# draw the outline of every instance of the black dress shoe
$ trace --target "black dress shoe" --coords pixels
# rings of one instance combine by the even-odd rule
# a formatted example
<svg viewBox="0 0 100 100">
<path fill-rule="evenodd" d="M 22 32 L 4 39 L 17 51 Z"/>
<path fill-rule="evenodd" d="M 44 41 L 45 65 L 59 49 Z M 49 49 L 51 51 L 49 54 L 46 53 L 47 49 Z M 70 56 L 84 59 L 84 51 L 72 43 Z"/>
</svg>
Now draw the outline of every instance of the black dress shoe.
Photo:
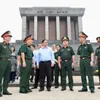
<svg viewBox="0 0 100 100">
<path fill-rule="evenodd" d="M 78 92 L 87 92 L 89 90 L 85 89 L 80 89 L 82 90 L 78 90 Z"/>
<path fill-rule="evenodd" d="M 47 91 L 51 91 L 51 89 L 49 88 L 47 88 Z"/>
<path fill-rule="evenodd" d="M 100 89 L 100 87 L 97 88 Z"/>
<path fill-rule="evenodd" d="M 55 86 L 55 88 L 58 88 L 58 86 Z"/>
<path fill-rule="evenodd" d="M 37 87 L 33 87 L 30 89 L 37 89 Z"/>
<path fill-rule="evenodd" d="M 23 94 L 27 94 L 29 92 L 25 91 L 20 91 L 19 93 Z"/>
<path fill-rule="evenodd" d="M 91 93 L 95 93 L 94 90 L 91 90 Z"/>
<path fill-rule="evenodd" d="M 11 93 L 7 91 L 8 92 L 3 92 L 3 95 L 12 95 L 12 93 Z"/>
<path fill-rule="evenodd" d="M 62 88 L 61 91 L 65 91 L 66 89 L 67 88 Z"/>
<path fill-rule="evenodd" d="M 74 89 L 72 88 L 70 88 L 70 91 L 74 91 Z"/>
<path fill-rule="evenodd" d="M 26 90 L 26 92 L 33 92 L 31 91 L 33 90 L 30 89 Z"/>
<path fill-rule="evenodd" d="M 2 97 L 2 94 L 0 92 L 0 97 Z"/>
<path fill-rule="evenodd" d="M 42 88 L 40 88 L 39 92 L 44 91 L 44 89 Z"/>
</svg>

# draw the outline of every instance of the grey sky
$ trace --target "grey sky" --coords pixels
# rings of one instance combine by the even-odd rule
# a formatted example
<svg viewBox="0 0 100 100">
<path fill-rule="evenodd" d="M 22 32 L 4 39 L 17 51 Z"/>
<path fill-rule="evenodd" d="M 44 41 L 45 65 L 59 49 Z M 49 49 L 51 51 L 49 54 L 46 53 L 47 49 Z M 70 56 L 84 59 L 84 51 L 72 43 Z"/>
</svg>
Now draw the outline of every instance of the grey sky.
<svg viewBox="0 0 100 100">
<path fill-rule="evenodd" d="M 100 27 L 99 22 L 100 24 L 100 13 L 99 11 L 100 7 L 99 3 L 100 1 L 98 0 L 1 0 L 0 3 L 0 35 L 7 30 L 11 30 L 13 37 L 12 41 L 21 39 L 22 20 L 21 19 L 19 11 L 19 7 L 34 7 L 39 6 L 43 7 L 41 6 L 49 7 L 47 6 L 60 7 L 82 7 L 86 8 L 85 13 L 83 19 L 83 30 L 87 35 L 88 33 L 89 38 L 88 39 L 92 40 L 90 41 L 95 41 L 95 38 L 100 35 L 99 31 Z M 2 41 L 1 37 L 0 40 L 1 41 Z"/>
</svg>

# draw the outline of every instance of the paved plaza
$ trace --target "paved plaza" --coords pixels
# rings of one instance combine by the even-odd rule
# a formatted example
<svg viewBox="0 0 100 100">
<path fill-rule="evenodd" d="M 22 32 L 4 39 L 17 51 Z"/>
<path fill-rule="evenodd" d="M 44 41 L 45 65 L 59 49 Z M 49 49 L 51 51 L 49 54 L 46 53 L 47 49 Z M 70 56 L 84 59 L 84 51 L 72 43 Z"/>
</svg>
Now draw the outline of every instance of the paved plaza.
<svg viewBox="0 0 100 100">
<path fill-rule="evenodd" d="M 52 91 L 51 92 L 47 92 L 45 88 L 45 91 L 41 92 L 38 92 L 38 89 L 33 90 L 33 91 L 32 93 L 24 94 L 20 94 L 18 93 L 19 89 L 18 87 L 11 87 L 10 86 L 9 91 L 13 93 L 13 95 L 11 96 L 4 96 L 0 98 L 0 100 L 100 100 L 100 92 L 99 88 L 98 90 L 96 85 L 96 92 L 97 93 L 91 94 L 90 91 L 82 93 L 79 93 L 78 90 L 82 88 L 79 86 L 75 86 L 74 88 L 74 92 L 69 91 L 69 89 L 68 87 L 66 91 L 61 91 L 61 87 L 60 87 L 57 89 L 56 90 L 53 86 L 52 89 Z"/>
<path fill-rule="evenodd" d="M 88 89 L 88 92 L 80 93 L 77 91 L 81 89 L 81 86 L 78 85 L 81 85 L 81 80 L 80 76 L 75 76 L 73 77 L 74 79 L 74 83 L 76 83 L 74 87 L 74 92 L 69 91 L 69 90 L 68 86 L 66 91 L 61 91 L 61 87 L 60 87 L 57 89 L 53 88 L 55 87 L 53 86 L 52 85 L 51 92 L 47 92 L 46 88 L 45 91 L 41 92 L 37 91 L 40 89 L 38 88 L 39 89 L 34 89 L 32 93 L 24 94 L 20 94 L 19 91 L 19 87 L 15 87 L 19 85 L 19 80 L 16 80 L 15 83 L 9 85 L 13 87 L 9 87 L 9 91 L 13 93 L 13 95 L 11 96 L 4 96 L 0 98 L 0 100 L 100 100 L 100 90 L 98 89 L 97 89 L 99 84 L 98 83 L 98 77 L 96 76 L 94 76 L 95 85 L 96 85 L 95 93 L 93 94 L 92 95 Z M 32 82 L 31 85 L 33 84 Z"/>
</svg>

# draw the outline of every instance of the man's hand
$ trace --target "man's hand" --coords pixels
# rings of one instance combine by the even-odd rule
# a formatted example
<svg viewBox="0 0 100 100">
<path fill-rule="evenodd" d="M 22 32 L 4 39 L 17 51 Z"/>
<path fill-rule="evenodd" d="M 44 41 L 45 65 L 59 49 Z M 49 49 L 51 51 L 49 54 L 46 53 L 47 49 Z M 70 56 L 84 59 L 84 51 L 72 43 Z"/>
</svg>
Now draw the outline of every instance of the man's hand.
<svg viewBox="0 0 100 100">
<path fill-rule="evenodd" d="M 74 64 L 75 65 L 73 61 L 72 63 L 72 68 L 74 68 Z"/>
<path fill-rule="evenodd" d="M 93 68 L 94 65 L 92 60 L 90 63 L 90 67 L 91 65 Z"/>
<path fill-rule="evenodd" d="M 17 61 L 17 65 L 20 66 L 21 66 L 21 65 L 20 61 Z"/>
<path fill-rule="evenodd" d="M 59 69 L 61 69 L 61 64 L 59 62 L 58 67 L 59 65 Z"/>
<path fill-rule="evenodd" d="M 98 61 L 97 62 L 96 60 L 95 65 L 98 65 Z"/>
<path fill-rule="evenodd" d="M 54 64 L 52 62 L 51 67 L 54 67 Z"/>
<path fill-rule="evenodd" d="M 39 69 L 39 66 L 37 66 L 37 69 Z"/>
<path fill-rule="evenodd" d="M 80 63 L 78 63 L 78 67 L 80 67 Z"/>
<path fill-rule="evenodd" d="M 23 67 L 26 67 L 26 62 L 23 62 Z"/>
</svg>

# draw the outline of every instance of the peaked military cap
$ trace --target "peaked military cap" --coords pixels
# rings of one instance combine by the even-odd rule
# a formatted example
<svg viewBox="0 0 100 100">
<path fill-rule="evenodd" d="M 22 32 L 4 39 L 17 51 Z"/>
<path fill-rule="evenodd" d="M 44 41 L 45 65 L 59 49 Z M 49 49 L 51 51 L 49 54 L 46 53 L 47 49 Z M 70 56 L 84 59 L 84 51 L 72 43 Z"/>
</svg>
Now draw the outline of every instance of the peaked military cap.
<svg viewBox="0 0 100 100">
<path fill-rule="evenodd" d="M 9 32 L 11 31 L 7 31 L 5 32 L 0 36 L 3 38 L 8 36 L 12 37 L 11 33 Z"/>
</svg>

